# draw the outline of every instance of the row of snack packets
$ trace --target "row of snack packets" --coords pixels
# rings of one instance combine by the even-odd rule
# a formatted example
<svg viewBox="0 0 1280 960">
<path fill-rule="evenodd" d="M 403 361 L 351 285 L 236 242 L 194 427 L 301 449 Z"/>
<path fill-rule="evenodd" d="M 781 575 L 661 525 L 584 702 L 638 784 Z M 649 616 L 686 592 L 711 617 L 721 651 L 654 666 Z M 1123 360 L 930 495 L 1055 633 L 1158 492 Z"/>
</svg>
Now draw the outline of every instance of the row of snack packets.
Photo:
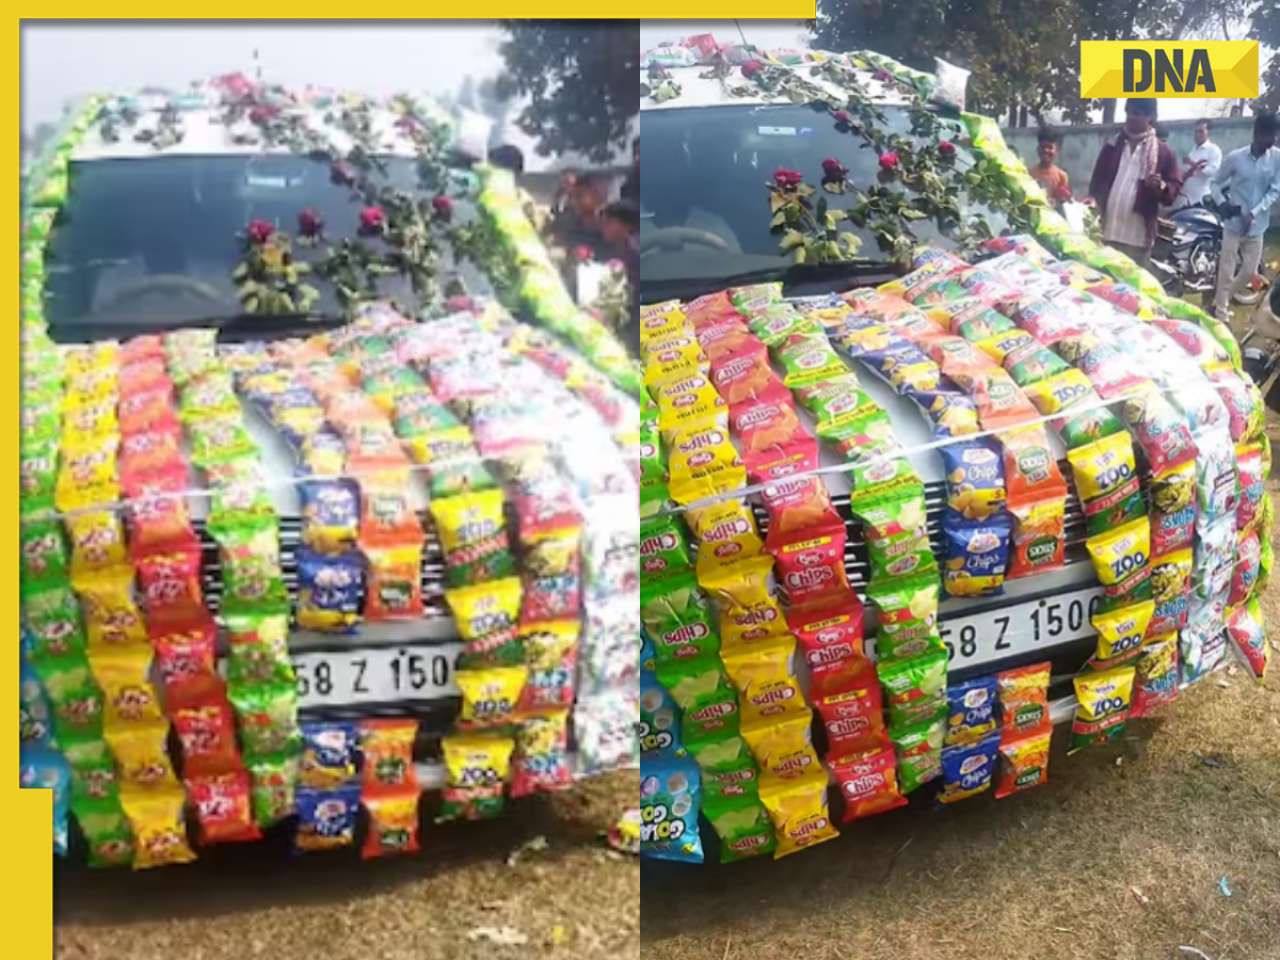
<svg viewBox="0 0 1280 960">
<path fill-rule="evenodd" d="M 134 837 L 134 869 L 188 861 L 195 858 L 187 842 L 184 815 L 185 797 L 167 752 L 169 725 L 150 677 L 153 654 L 146 621 L 134 589 L 134 569 L 127 548 L 123 523 L 117 508 L 127 480 L 131 490 L 146 468 L 148 456 L 154 452 L 157 462 L 168 461 L 167 445 L 158 438 L 152 450 L 146 443 L 123 444 L 119 409 L 147 383 L 132 354 L 126 354 L 115 340 L 67 350 L 62 453 L 55 502 L 72 536 L 71 582 L 84 612 L 90 666 L 103 693 L 103 733 L 119 771 L 119 801 Z M 149 595 L 148 588 L 166 579 L 164 553 L 139 552 L 136 562 L 146 561 L 148 581 L 139 583 L 141 599 L 149 597 L 159 612 L 166 589 Z M 180 597 L 171 614 L 180 618 L 187 608 Z"/>
<path fill-rule="evenodd" d="M 255 825 L 264 829 L 293 813 L 300 739 L 295 675 L 288 655 L 289 603 L 281 572 L 278 521 L 254 441 L 247 433 L 231 367 L 218 354 L 215 330 L 181 330 L 163 335 L 167 370 L 178 392 L 178 412 L 193 464 L 200 468 L 209 489 L 210 505 L 207 527 L 219 546 L 223 585 L 220 618 L 228 631 L 227 688 L 239 734 L 243 762 L 250 776 L 250 799 Z M 203 658 L 216 639 L 215 631 L 196 630 L 175 638 L 175 656 Z M 235 795 L 239 783 L 227 782 L 228 793 Z"/>
<path fill-rule="evenodd" d="M 368 828 L 361 852 L 363 859 L 410 853 L 420 850 L 418 805 L 421 793 L 412 757 L 418 721 L 411 719 L 368 719 L 358 722 L 329 721 L 303 724 L 297 795 L 298 819 L 293 848 L 299 853 L 330 850 L 353 845 L 360 805 L 368 812 Z"/>
<path fill-rule="evenodd" d="M 677 414 L 653 402 L 667 383 L 710 372 L 695 330 L 677 302 L 644 310 L 641 331 L 646 392 L 642 395 L 641 617 L 655 681 L 642 687 L 642 719 L 669 699 L 671 713 L 682 711 L 681 742 L 692 758 L 667 776 L 661 761 L 642 760 L 642 854 L 679 859 L 703 859 L 696 837 L 698 799 L 721 842 L 721 860 L 729 861 L 771 852 L 777 847 L 773 826 L 759 796 L 760 768 L 744 738 L 740 698 L 726 671 L 719 651 L 756 621 L 765 629 L 782 618 L 776 606 L 761 610 L 755 620 L 739 625 L 730 611 L 717 616 L 699 579 L 709 580 L 722 559 L 756 560 L 763 554 L 752 511 L 740 499 L 685 517 L 699 542 L 697 575 L 690 560 L 685 527 L 678 516 L 665 512 L 672 501 L 680 505 L 743 485 L 747 478 L 737 451 L 729 439 L 726 405 L 712 384 L 702 395 L 712 408 L 688 419 L 687 426 L 676 425 Z M 676 796 L 681 783 L 690 787 L 688 802 Z M 686 818 L 659 814 L 679 808 Z M 674 825 L 687 822 L 692 831 Z"/>
<path fill-rule="evenodd" d="M 134 338 L 121 347 L 120 395 L 117 411 L 121 433 L 120 476 L 125 499 L 129 548 L 165 708 L 180 744 L 182 781 L 204 844 L 257 839 L 261 835 L 252 818 L 249 778 L 241 759 L 225 682 L 215 670 L 216 627 L 208 611 L 200 583 L 202 547 L 189 516 L 186 494 L 191 482 L 181 450 L 182 433 L 162 337 L 152 335 Z M 183 847 L 169 840 L 162 856 L 153 858 L 150 866 L 179 861 L 187 855 Z M 136 697 L 130 709 L 141 714 L 144 705 Z"/>
<path fill-rule="evenodd" d="M 477 198 L 478 211 L 496 233 L 504 250 L 517 266 L 514 299 L 525 305 L 538 323 L 562 337 L 617 386 L 633 396 L 639 396 L 640 384 L 634 362 L 611 331 L 575 303 L 565 287 L 558 271 L 523 207 L 513 175 L 508 171 L 486 166 L 478 168 L 482 183 Z"/>
</svg>

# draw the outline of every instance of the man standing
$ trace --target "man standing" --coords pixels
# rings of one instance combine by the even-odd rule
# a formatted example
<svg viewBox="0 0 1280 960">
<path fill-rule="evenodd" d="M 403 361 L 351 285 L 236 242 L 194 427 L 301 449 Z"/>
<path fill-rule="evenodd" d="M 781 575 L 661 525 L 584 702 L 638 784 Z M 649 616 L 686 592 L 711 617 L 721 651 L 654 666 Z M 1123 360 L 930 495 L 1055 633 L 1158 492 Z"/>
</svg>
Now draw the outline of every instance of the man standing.
<svg viewBox="0 0 1280 960">
<path fill-rule="evenodd" d="M 1202 118 L 1193 128 L 1195 146 L 1184 156 L 1183 187 L 1174 204 L 1175 210 L 1202 203 L 1211 183 L 1221 166 L 1222 154 L 1220 147 L 1210 140 L 1210 125 L 1208 120 Z"/>
<path fill-rule="evenodd" d="M 1129 98 L 1126 103 L 1126 119 L 1121 132 L 1102 146 L 1091 177 L 1088 195 L 1101 211 L 1104 241 L 1131 257 L 1141 266 L 1146 266 L 1155 237 L 1159 205 L 1172 203 L 1181 185 L 1181 177 L 1175 157 L 1167 145 L 1158 140 L 1154 127 L 1157 111 L 1155 98 Z"/>
<path fill-rule="evenodd" d="M 1212 197 L 1227 210 L 1234 212 L 1224 220 L 1214 308 L 1220 319 L 1226 316 L 1231 295 L 1257 272 L 1261 258 L 1263 235 L 1270 219 L 1270 208 L 1280 195 L 1280 149 L 1276 149 L 1278 122 L 1275 114 L 1261 112 L 1255 119 L 1251 145 L 1236 149 L 1227 155 L 1211 185 Z"/>
<path fill-rule="evenodd" d="M 1039 162 L 1030 170 L 1031 176 L 1042 186 L 1049 198 L 1050 202 L 1056 206 L 1072 198 L 1067 173 L 1055 163 L 1059 147 L 1059 141 L 1057 135 L 1047 128 L 1042 128 L 1038 134 L 1037 154 Z"/>
</svg>

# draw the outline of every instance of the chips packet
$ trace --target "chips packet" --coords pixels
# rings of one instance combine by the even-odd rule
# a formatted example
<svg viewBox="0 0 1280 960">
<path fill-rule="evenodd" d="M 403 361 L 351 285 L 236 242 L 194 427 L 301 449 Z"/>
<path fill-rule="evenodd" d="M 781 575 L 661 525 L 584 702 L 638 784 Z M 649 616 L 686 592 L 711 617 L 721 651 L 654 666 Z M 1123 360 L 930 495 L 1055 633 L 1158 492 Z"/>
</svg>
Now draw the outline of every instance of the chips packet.
<svg viewBox="0 0 1280 960">
<path fill-rule="evenodd" d="M 812 743 L 811 724 L 813 714 L 807 708 L 760 720 L 751 725 L 743 724 L 741 733 L 756 759 L 764 779 L 788 779 L 807 776 L 821 767 Z"/>
<path fill-rule="evenodd" d="M 1095 572 L 1104 589 L 1103 608 L 1113 608 L 1151 597 L 1150 526 L 1146 517 L 1139 517 L 1104 533 L 1092 535 L 1086 540 L 1086 547 L 1094 566 Z"/>
<path fill-rule="evenodd" d="M 303 748 L 299 768 L 298 787 L 314 790 L 332 790 L 353 781 L 356 775 L 358 763 L 359 732 L 355 724 L 340 722 L 324 722 L 302 724 Z"/>
<path fill-rule="evenodd" d="M 721 841 L 720 862 L 728 863 L 773 853 L 776 848 L 775 832 L 767 811 L 756 796 L 712 796 L 704 792 L 703 812 Z M 704 791 L 707 777 L 704 772 Z"/>
<path fill-rule="evenodd" d="M 858 753 L 845 755 L 831 762 L 831 772 L 845 804 L 841 822 L 846 823 L 899 808 L 908 802 L 898 789 L 896 758 L 893 748 L 888 745 Z"/>
<path fill-rule="evenodd" d="M 1145 510 L 1130 439 L 1126 433 L 1113 433 L 1091 443 L 1068 449 L 1068 459 L 1072 467 L 1076 491 L 1086 515 L 1087 528 L 1090 534 L 1105 533 L 1143 514 Z"/>
<path fill-rule="evenodd" d="M 255 822 L 262 828 L 268 827 L 293 814 L 296 807 L 295 789 L 299 762 L 296 753 L 279 752 L 255 755 L 246 754 L 245 763 L 251 775 L 251 800 Z"/>
<path fill-rule="evenodd" d="M 979 741 L 996 728 L 997 680 L 995 676 L 975 678 L 947 686 L 948 714 L 948 726 L 945 745 L 949 747 Z"/>
<path fill-rule="evenodd" d="M 875 750 L 889 744 L 884 722 L 881 690 L 874 667 L 869 660 L 857 660 L 855 669 L 851 669 L 843 690 L 830 692 L 814 701 L 814 706 L 822 718 L 826 732 L 829 758 L 840 758 Z"/>
<path fill-rule="evenodd" d="M 1069 753 L 1074 753 L 1086 747 L 1108 743 L 1118 738 L 1124 731 L 1131 706 L 1135 674 L 1134 666 L 1114 668 L 1096 673 L 1088 673 L 1075 677 L 1074 682 L 1078 704 L 1072 727 L 1072 743 Z"/>
<path fill-rule="evenodd" d="M 512 762 L 512 773 L 510 795 L 516 798 L 540 792 L 550 792 L 568 788 L 573 783 L 568 754 L 568 712 L 563 709 L 522 715 L 515 735 L 516 745 Z"/>
<path fill-rule="evenodd" d="M 513 738 L 487 734 L 448 735 L 441 740 L 447 774 L 439 819 L 443 821 L 458 819 L 489 819 L 500 815 L 505 807 L 504 788 L 509 775 L 511 755 L 515 746 Z"/>
<path fill-rule="evenodd" d="M 820 769 L 811 774 L 790 780 L 776 781 L 762 786 L 761 800 L 774 825 L 777 841 L 774 858 L 778 859 L 836 837 L 838 833 L 830 819 L 827 807 L 827 776 Z"/>
<path fill-rule="evenodd" d="M 1245 604 L 1232 611 L 1227 622 L 1227 634 L 1235 650 L 1253 677 L 1260 682 L 1265 679 L 1270 653 L 1266 638 L 1261 606 L 1256 596 Z"/>
<path fill-rule="evenodd" d="M 703 854 L 698 822 L 701 788 L 700 770 L 691 759 L 670 758 L 647 763 L 641 781 L 641 854 L 646 857 L 696 863 L 702 862 Z"/>
<path fill-rule="evenodd" d="M 1025 732 L 1005 731 L 999 743 L 999 765 L 995 793 L 996 799 L 1003 799 L 1013 794 L 1047 783 L 1052 725 L 1042 724 Z"/>
<path fill-rule="evenodd" d="M 804 699 L 794 669 L 795 639 L 789 636 L 783 635 L 744 644 L 721 653 L 725 669 L 738 691 L 743 723 L 749 724 L 774 718 L 795 710 L 804 709 Z"/>
<path fill-rule="evenodd" d="M 1047 693 L 1051 674 L 1051 663 L 1044 662 L 1003 671 L 997 674 L 996 678 L 1001 714 L 1001 728 L 1006 731 L 1022 733 L 1039 728 L 1049 720 L 1049 709 Z"/>
<path fill-rule="evenodd" d="M 1179 665 L 1179 647 L 1176 633 L 1152 635 L 1143 645 L 1137 660 L 1133 692 L 1133 700 L 1130 716 L 1135 719 L 1150 716 L 1161 706 L 1176 698 L 1180 674 Z"/>
<path fill-rule="evenodd" d="M 941 775 L 941 758 L 947 725 L 945 711 L 940 709 L 937 715 L 919 723 L 890 728 L 890 736 L 898 761 L 898 773 L 902 794 L 908 794 Z"/>
<path fill-rule="evenodd" d="M 415 787 L 385 793 L 367 794 L 362 796 L 362 802 L 368 814 L 368 829 L 360 851 L 362 859 L 414 853 L 420 851 L 418 806 L 419 790 Z"/>
<path fill-rule="evenodd" d="M 134 837 L 135 849 L 132 865 L 134 870 L 190 862 L 196 858 L 188 843 L 183 813 L 186 797 L 176 784 L 171 787 L 142 789 L 125 789 L 121 791 L 121 804 Z"/>
<path fill-rule="evenodd" d="M 184 785 L 189 803 L 195 811 L 199 832 L 199 842 L 202 846 L 220 843 L 255 841 L 261 839 L 261 832 L 252 815 L 250 777 L 243 768 L 192 776 L 184 776 Z"/>
<path fill-rule="evenodd" d="M 910 726 L 931 719 L 944 710 L 946 705 L 945 689 L 948 657 L 945 650 L 932 650 L 922 655 L 908 659 L 881 659 L 877 661 L 877 674 L 886 692 L 891 728 Z"/>
<path fill-rule="evenodd" d="M 1001 737 L 1000 732 L 992 730 L 980 739 L 971 742 L 943 748 L 941 757 L 943 784 L 937 798 L 939 803 L 948 804 L 972 797 L 991 788 L 995 773 Z"/>
<path fill-rule="evenodd" d="M 359 785 L 350 784 L 326 790 L 299 788 L 296 793 L 298 821 L 293 843 L 295 853 L 327 851 L 352 845 L 360 806 Z"/>
</svg>

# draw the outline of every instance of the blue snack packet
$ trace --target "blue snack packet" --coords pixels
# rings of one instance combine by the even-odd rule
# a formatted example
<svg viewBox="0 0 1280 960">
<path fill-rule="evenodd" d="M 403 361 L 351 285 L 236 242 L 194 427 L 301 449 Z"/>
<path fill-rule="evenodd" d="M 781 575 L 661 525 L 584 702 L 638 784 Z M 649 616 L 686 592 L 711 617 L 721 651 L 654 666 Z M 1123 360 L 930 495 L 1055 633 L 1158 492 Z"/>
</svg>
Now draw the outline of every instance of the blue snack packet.
<svg viewBox="0 0 1280 960">
<path fill-rule="evenodd" d="M 1007 513 L 996 514 L 984 520 L 969 520 L 949 508 L 944 511 L 942 527 L 945 557 L 943 572 L 943 585 L 950 596 L 988 596 L 1001 594 L 1008 562 L 1012 521 Z"/>
<path fill-rule="evenodd" d="M 359 732 L 355 723 L 341 722 L 302 723 L 303 748 L 298 779 L 299 786 L 313 790 L 331 790 L 354 780 L 357 770 Z"/>
<path fill-rule="evenodd" d="M 335 555 L 323 555 L 307 548 L 297 550 L 298 588 L 296 612 L 297 625 L 300 629 L 344 633 L 352 631 L 360 619 L 360 600 L 363 589 L 364 573 L 364 559 L 357 550 Z"/>
<path fill-rule="evenodd" d="M 700 769 L 691 758 L 668 758 L 641 761 L 641 856 L 692 863 L 703 863 L 703 853 L 698 824 L 701 788 Z"/>
<path fill-rule="evenodd" d="M 51 713 L 38 675 L 28 660 L 24 656 L 20 661 L 20 743 L 24 749 L 34 746 L 50 747 L 53 741 Z"/>
<path fill-rule="evenodd" d="M 947 506 L 966 520 L 983 520 L 1003 510 L 1006 500 L 1006 489 L 1002 451 L 998 443 L 989 437 L 976 440 L 959 442 L 942 446 L 938 450 L 943 462 L 948 491 Z"/>
<path fill-rule="evenodd" d="M 1001 734 L 997 729 L 974 743 L 944 748 L 942 755 L 942 773 L 943 785 L 937 799 L 942 804 L 953 803 L 976 795 L 990 789 L 997 764 Z"/>
<path fill-rule="evenodd" d="M 293 849 L 298 853 L 328 850 L 352 845 L 360 803 L 360 785 L 354 784 L 331 790 L 315 790 L 299 788 L 296 793 L 298 820 Z"/>
<path fill-rule="evenodd" d="M 66 856 L 68 840 L 68 815 L 70 800 L 70 768 L 64 757 L 53 748 L 39 746 L 23 746 L 20 757 L 20 785 L 24 788 L 47 788 L 53 790 L 53 842 L 55 852 L 60 856 Z"/>
<path fill-rule="evenodd" d="M 680 739 L 679 708 L 666 690 L 658 681 L 654 673 L 648 669 L 642 669 L 640 676 L 640 725 L 639 732 L 642 761 L 644 757 L 683 756 L 685 751 Z"/>
<path fill-rule="evenodd" d="M 997 681 L 995 675 L 970 679 L 950 686 L 947 690 L 948 710 L 946 745 L 950 746 L 973 743 L 980 740 L 996 728 Z"/>
<path fill-rule="evenodd" d="M 299 483 L 300 513 L 303 522 L 301 536 L 304 544 L 314 550 L 323 553 L 337 553 L 351 549 L 356 544 L 360 511 L 359 489 L 355 481 L 350 479 L 304 481 Z"/>
</svg>

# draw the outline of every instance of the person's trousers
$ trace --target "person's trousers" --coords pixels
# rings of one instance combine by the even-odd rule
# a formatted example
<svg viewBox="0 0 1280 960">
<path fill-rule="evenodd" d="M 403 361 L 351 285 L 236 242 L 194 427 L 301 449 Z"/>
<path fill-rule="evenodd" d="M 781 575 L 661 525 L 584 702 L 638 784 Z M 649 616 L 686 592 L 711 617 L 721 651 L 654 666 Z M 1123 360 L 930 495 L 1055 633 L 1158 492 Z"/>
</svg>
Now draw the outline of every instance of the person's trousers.
<svg viewBox="0 0 1280 960">
<path fill-rule="evenodd" d="M 1140 267 L 1145 269 L 1148 265 L 1150 254 L 1150 247 L 1132 245 L 1114 241 L 1106 241 L 1107 245 L 1128 256 Z"/>
<path fill-rule="evenodd" d="M 1243 236 L 1224 229 L 1221 246 L 1214 303 L 1215 311 L 1221 314 L 1227 311 L 1231 295 L 1243 287 L 1259 271 L 1263 242 L 1263 236 Z"/>
</svg>

